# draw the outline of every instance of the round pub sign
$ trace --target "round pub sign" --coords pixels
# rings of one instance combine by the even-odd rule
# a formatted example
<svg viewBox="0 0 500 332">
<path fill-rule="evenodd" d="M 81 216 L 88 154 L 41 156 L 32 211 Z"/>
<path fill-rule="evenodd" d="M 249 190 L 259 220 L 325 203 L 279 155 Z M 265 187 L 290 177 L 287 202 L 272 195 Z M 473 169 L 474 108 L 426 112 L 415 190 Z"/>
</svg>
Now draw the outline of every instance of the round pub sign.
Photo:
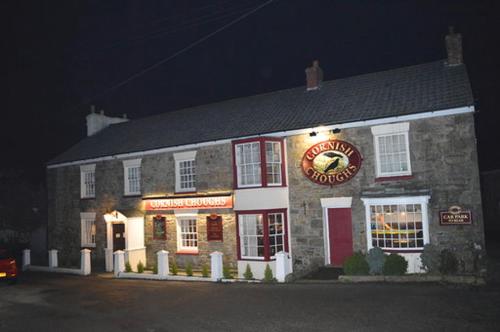
<svg viewBox="0 0 500 332">
<path fill-rule="evenodd" d="M 348 181 L 355 176 L 361 166 L 362 159 L 360 153 L 354 146 L 347 142 L 339 140 L 330 140 L 318 143 L 309 148 L 305 153 L 302 160 L 302 168 L 305 175 L 312 181 L 318 184 L 327 185 L 334 185 L 341 184 Z"/>
</svg>

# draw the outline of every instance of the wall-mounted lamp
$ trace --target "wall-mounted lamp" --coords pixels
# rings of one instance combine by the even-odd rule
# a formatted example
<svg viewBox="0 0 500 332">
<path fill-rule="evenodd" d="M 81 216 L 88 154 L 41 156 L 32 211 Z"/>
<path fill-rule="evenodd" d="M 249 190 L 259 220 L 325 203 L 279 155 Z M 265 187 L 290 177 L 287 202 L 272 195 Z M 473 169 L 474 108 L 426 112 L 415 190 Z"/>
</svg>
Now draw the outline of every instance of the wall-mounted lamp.
<svg viewBox="0 0 500 332">
<path fill-rule="evenodd" d="M 337 134 L 341 132 L 341 129 L 339 128 L 335 128 L 330 131 L 334 134 Z"/>
<path fill-rule="evenodd" d="M 313 131 L 309 133 L 310 138 L 311 137 L 315 137 L 317 134 L 317 132 Z"/>
</svg>

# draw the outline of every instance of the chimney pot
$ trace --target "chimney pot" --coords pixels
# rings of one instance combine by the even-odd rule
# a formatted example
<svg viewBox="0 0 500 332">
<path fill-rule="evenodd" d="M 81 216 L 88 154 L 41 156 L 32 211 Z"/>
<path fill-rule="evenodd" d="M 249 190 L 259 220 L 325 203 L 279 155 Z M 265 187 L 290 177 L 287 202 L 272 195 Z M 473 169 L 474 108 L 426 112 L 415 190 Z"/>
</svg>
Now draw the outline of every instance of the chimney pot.
<svg viewBox="0 0 500 332">
<path fill-rule="evenodd" d="M 104 111 L 102 108 L 100 111 L 101 116 L 102 115 L 104 115 Z"/>
<path fill-rule="evenodd" d="M 127 115 L 125 112 L 123 115 L 123 119 L 127 119 Z"/>
<path fill-rule="evenodd" d="M 90 107 L 92 115 L 93 114 L 95 113 L 95 105 L 91 105 Z"/>
<path fill-rule="evenodd" d="M 447 54 L 447 66 L 453 66 L 463 64 L 462 40 L 461 34 L 455 32 L 453 26 L 449 26 L 448 30 L 450 30 L 448 34 L 445 38 L 445 42 Z"/>
<path fill-rule="evenodd" d="M 316 90 L 320 88 L 323 78 L 323 72 L 321 68 L 319 66 L 319 62 L 318 60 L 314 60 L 312 66 L 307 68 L 306 67 L 305 73 L 306 71 L 306 87 L 307 91 L 314 90 Z"/>
</svg>

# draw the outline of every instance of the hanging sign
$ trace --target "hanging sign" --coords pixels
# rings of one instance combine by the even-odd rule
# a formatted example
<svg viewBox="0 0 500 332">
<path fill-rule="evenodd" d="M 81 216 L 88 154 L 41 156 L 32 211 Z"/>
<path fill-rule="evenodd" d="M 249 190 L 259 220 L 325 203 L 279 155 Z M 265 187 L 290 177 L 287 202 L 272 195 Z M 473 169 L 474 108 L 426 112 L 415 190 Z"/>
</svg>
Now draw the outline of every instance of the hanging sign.
<svg viewBox="0 0 500 332">
<path fill-rule="evenodd" d="M 211 215 L 207 217 L 207 240 L 210 241 L 223 241 L 223 228 L 222 217 L 218 215 Z"/>
<path fill-rule="evenodd" d="M 446 211 L 440 211 L 440 225 L 468 225 L 472 224 L 472 218 L 470 210 L 464 210 L 459 206 L 452 206 Z"/>
<path fill-rule="evenodd" d="M 232 196 L 220 196 L 198 197 L 185 197 L 162 199 L 149 199 L 145 201 L 145 210 L 148 211 L 160 210 L 183 209 L 204 209 L 227 208 L 232 208 L 233 205 Z"/>
<path fill-rule="evenodd" d="M 310 180 L 318 184 L 327 185 L 337 185 L 348 181 L 356 175 L 360 168 L 362 159 L 360 153 L 354 146 L 347 142 L 339 140 L 331 140 L 318 143 L 309 148 L 305 153 L 302 160 L 302 169 L 306 177 Z"/>
</svg>

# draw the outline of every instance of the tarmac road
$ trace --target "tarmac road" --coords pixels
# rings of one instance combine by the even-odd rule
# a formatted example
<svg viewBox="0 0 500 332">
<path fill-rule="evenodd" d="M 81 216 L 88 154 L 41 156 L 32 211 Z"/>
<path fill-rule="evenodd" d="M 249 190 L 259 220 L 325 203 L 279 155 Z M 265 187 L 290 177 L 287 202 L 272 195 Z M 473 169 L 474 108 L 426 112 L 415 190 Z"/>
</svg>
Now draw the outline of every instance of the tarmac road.
<svg viewBox="0 0 500 332">
<path fill-rule="evenodd" d="M 498 284 L 480 287 L 456 286 L 433 284 L 278 284 L 274 285 L 254 284 L 216 284 L 210 283 L 120 280 L 100 275 L 85 277 L 30 272 L 23 275 L 19 283 L 13 287 L 0 283 L 0 331 L 145 331 L 149 332 L 170 331 L 500 331 L 500 288 Z"/>
</svg>

